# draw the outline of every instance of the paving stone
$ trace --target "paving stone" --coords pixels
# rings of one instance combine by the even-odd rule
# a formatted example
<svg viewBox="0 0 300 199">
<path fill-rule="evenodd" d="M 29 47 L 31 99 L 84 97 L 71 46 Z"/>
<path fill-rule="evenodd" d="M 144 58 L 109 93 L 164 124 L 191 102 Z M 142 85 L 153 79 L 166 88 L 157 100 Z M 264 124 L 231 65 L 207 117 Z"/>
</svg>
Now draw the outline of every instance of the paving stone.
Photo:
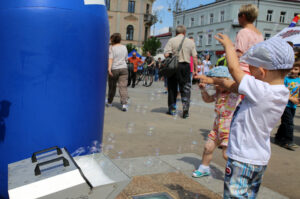
<svg viewBox="0 0 300 199">
<path fill-rule="evenodd" d="M 125 159 L 114 159 L 113 161 L 118 167 L 122 169 L 124 173 L 131 177 L 136 176 L 164 173 L 172 172 L 176 171 L 175 169 L 161 160 L 155 157 L 150 156 L 148 157 L 133 158 Z"/>
<path fill-rule="evenodd" d="M 152 156 L 146 157 L 133 158 L 125 159 L 116 159 L 112 161 L 124 171 L 127 175 L 131 177 L 136 176 L 142 176 L 147 175 L 168 173 L 172 172 L 179 171 L 189 178 L 198 183 L 204 187 L 220 196 L 224 195 L 223 194 L 224 184 L 224 168 L 212 163 L 210 166 L 212 175 L 207 177 L 199 178 L 192 178 L 192 171 L 200 166 L 201 160 L 201 156 L 193 153 L 184 153 L 186 154 L 165 155 L 153 157 Z M 265 187 L 261 186 L 257 199 L 286 199 L 288 198 L 272 190 Z"/>
</svg>

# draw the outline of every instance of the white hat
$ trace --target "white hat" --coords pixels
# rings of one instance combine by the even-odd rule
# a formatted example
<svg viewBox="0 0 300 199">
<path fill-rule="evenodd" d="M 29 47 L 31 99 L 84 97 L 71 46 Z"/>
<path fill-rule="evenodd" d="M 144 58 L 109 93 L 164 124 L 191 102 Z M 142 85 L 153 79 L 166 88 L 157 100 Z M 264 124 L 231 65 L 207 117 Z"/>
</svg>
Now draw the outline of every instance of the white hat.
<svg viewBox="0 0 300 199">
<path fill-rule="evenodd" d="M 291 69 L 293 66 L 295 60 L 293 48 L 285 41 L 280 38 L 273 37 L 268 40 L 265 41 L 257 44 L 253 46 L 241 57 L 240 61 L 248 64 L 252 66 L 261 67 L 262 67 L 268 70 Z"/>
</svg>

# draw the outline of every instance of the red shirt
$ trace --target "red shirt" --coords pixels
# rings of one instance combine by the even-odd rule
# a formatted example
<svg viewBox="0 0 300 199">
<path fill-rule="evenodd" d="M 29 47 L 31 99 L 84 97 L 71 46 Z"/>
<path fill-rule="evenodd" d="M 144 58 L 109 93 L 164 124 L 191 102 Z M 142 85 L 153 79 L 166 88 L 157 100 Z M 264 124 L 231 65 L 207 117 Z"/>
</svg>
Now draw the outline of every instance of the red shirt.
<svg viewBox="0 0 300 199">
<path fill-rule="evenodd" d="M 139 58 L 137 57 L 133 58 L 135 57 L 131 57 L 127 59 L 129 60 L 128 61 L 133 64 L 134 68 L 134 72 L 137 72 L 137 69 L 139 65 L 143 63 L 143 61 Z"/>
</svg>

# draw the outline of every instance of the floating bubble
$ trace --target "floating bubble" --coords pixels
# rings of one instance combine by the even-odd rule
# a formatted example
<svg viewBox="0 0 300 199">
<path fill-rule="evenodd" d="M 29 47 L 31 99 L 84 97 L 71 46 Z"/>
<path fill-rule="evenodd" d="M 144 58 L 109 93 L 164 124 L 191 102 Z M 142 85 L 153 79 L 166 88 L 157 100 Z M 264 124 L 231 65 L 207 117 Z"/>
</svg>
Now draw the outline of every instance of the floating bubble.
<svg viewBox="0 0 300 199">
<path fill-rule="evenodd" d="M 173 119 L 176 120 L 177 120 L 178 114 L 174 114 L 176 115 L 173 115 Z"/>
<path fill-rule="evenodd" d="M 182 152 L 182 146 L 179 146 L 177 150 L 177 152 L 181 154 Z"/>
<path fill-rule="evenodd" d="M 146 134 L 148 135 L 146 136 L 151 136 L 155 133 L 153 132 L 155 128 L 153 127 L 149 127 Z"/>
<path fill-rule="evenodd" d="M 197 145 L 198 144 L 197 141 L 193 140 L 195 141 L 192 141 L 193 146 L 194 145 Z"/>
<path fill-rule="evenodd" d="M 137 105 L 135 110 L 136 112 L 140 112 L 141 106 L 139 105 Z"/>
<path fill-rule="evenodd" d="M 151 167 L 153 164 L 153 159 L 150 157 L 149 157 L 145 160 L 144 164 L 148 167 Z"/>
<path fill-rule="evenodd" d="M 121 157 L 123 153 L 123 151 L 119 151 L 118 154 L 117 159 L 121 159 Z"/>
<path fill-rule="evenodd" d="M 84 147 L 81 147 L 79 148 L 72 153 L 71 156 L 73 157 L 80 156 L 80 155 L 85 153 L 86 151 Z"/>
<path fill-rule="evenodd" d="M 134 132 L 135 124 L 134 122 L 129 122 L 127 125 L 127 132 L 128 134 L 132 134 Z"/>
<path fill-rule="evenodd" d="M 160 150 L 161 149 L 157 148 L 155 150 L 155 155 L 158 156 L 159 156 L 160 152 Z"/>
</svg>

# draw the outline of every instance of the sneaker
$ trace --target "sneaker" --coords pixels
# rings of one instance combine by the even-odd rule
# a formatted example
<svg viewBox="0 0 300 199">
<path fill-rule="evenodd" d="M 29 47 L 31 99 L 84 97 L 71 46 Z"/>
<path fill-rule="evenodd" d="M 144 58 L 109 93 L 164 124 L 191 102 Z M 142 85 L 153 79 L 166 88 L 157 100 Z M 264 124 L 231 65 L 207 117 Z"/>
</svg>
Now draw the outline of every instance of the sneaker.
<svg viewBox="0 0 300 199">
<path fill-rule="evenodd" d="M 295 149 L 299 147 L 297 144 L 293 143 L 292 142 L 291 147 Z"/>
<path fill-rule="evenodd" d="M 169 111 L 165 113 L 173 116 L 175 116 L 177 114 L 176 111 L 176 109 L 169 109 Z"/>
<path fill-rule="evenodd" d="M 210 171 L 208 170 L 204 171 L 194 170 L 192 176 L 192 177 L 197 178 L 198 178 L 206 176 L 210 176 Z"/>
<path fill-rule="evenodd" d="M 284 144 L 282 147 L 292 151 L 295 151 L 294 147 L 293 149 L 293 144 Z"/>
<path fill-rule="evenodd" d="M 128 110 L 128 105 L 127 104 L 123 104 L 122 107 L 122 111 L 127 112 Z"/>
<path fill-rule="evenodd" d="M 183 111 L 183 117 L 182 115 L 183 119 L 185 119 L 189 117 L 189 112 L 187 111 Z"/>
<path fill-rule="evenodd" d="M 106 106 L 107 107 L 112 107 L 112 103 L 108 103 L 107 101 Z"/>
</svg>

